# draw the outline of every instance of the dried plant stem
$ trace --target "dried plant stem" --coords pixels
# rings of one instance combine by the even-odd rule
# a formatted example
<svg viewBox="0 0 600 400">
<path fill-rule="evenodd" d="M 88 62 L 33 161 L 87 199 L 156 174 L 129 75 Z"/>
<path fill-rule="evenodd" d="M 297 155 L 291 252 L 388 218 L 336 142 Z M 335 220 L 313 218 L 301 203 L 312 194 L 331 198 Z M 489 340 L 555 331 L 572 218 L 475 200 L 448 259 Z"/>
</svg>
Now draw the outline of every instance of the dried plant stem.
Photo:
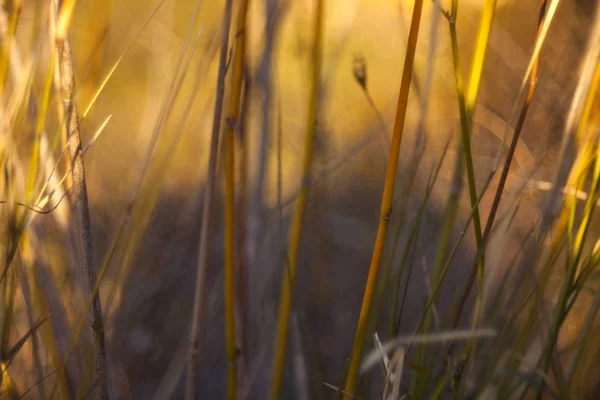
<svg viewBox="0 0 600 400">
<path fill-rule="evenodd" d="M 226 0 L 222 26 L 222 40 L 219 61 L 219 69 L 217 81 L 217 89 L 210 146 L 209 160 L 206 184 L 204 192 L 204 198 L 202 220 L 202 228 L 200 238 L 200 248 L 197 269 L 194 305 L 192 319 L 191 339 L 188 357 L 188 367 L 186 381 L 186 400 L 193 400 L 195 396 L 196 361 L 199 350 L 201 335 L 201 323 L 205 290 L 205 278 L 210 250 L 211 214 L 214 197 L 216 173 L 218 145 L 225 87 L 225 78 L 227 70 L 227 58 L 229 43 L 229 34 L 231 19 L 232 0 Z"/>
<path fill-rule="evenodd" d="M 225 156 L 225 268 L 224 275 L 225 319 L 225 328 L 227 363 L 227 399 L 235 400 L 237 391 L 237 357 L 236 334 L 236 281 L 235 277 L 236 271 L 235 254 L 236 250 L 235 229 L 235 137 L 238 122 L 241 95 L 244 73 L 245 39 L 245 25 L 248 0 L 241 0 L 239 9 L 237 29 L 235 33 L 235 52 L 234 57 L 232 90 L 229 107 L 229 114 L 226 119 L 226 129 L 224 134 Z"/>
<path fill-rule="evenodd" d="M 81 251 L 83 258 L 83 271 L 87 279 L 85 291 L 88 297 L 93 295 L 93 300 L 89 316 L 89 320 L 95 351 L 95 366 L 98 382 L 96 393 L 96 399 L 110 399 L 107 381 L 107 370 L 102 313 L 99 293 L 93 294 L 93 289 L 96 285 L 96 269 L 93 251 L 92 236 L 83 158 L 80 137 L 77 105 L 74 100 L 75 84 L 69 38 L 65 37 L 63 43 L 57 43 L 60 55 L 60 70 L 63 101 L 69 136 L 69 151 L 72 162 L 73 190 L 74 191 L 76 216 L 79 228 Z"/>
<path fill-rule="evenodd" d="M 349 393 L 344 396 L 344 400 L 350 400 L 351 395 L 355 393 L 361 356 L 370 308 L 376 288 L 377 278 L 380 266 L 391 215 L 396 176 L 402 139 L 415 54 L 423 4 L 423 0 L 415 0 L 408 40 L 395 121 L 390 152 L 381 206 L 379 226 L 371 262 L 358 323 L 355 335 L 351 356 L 348 376 L 345 387 L 345 392 Z"/>
<path fill-rule="evenodd" d="M 309 183 L 311 178 L 313 154 L 317 120 L 320 79 L 322 66 L 321 65 L 323 42 L 324 18 L 324 0 L 317 0 L 314 27 L 314 40 L 312 52 L 312 69 L 311 73 L 308 110 L 302 172 L 303 180 L 302 188 L 298 197 L 291 226 L 288 246 L 289 252 L 284 264 L 279 305 L 279 310 L 274 357 L 272 365 L 272 377 L 270 398 L 274 400 L 279 399 L 284 367 L 292 292 L 296 272 L 298 252 L 304 217 L 310 189 Z"/>
<path fill-rule="evenodd" d="M 237 131 L 239 140 L 240 154 L 237 170 L 239 175 L 239 188 L 236 195 L 237 203 L 237 211 L 236 220 L 238 224 L 237 235 L 238 248 L 237 246 L 238 266 L 236 289 L 236 301 L 239 317 L 239 322 L 236 328 L 236 333 L 239 350 L 238 373 L 238 392 L 246 390 L 248 362 L 248 313 L 249 309 L 248 300 L 248 280 L 249 262 L 246 250 L 248 238 L 247 224 L 248 216 L 248 182 L 249 178 L 248 167 L 248 142 L 246 138 L 246 119 L 248 114 L 249 96 L 251 84 L 246 69 L 244 87 L 241 102 L 241 107 L 237 125 Z"/>
</svg>

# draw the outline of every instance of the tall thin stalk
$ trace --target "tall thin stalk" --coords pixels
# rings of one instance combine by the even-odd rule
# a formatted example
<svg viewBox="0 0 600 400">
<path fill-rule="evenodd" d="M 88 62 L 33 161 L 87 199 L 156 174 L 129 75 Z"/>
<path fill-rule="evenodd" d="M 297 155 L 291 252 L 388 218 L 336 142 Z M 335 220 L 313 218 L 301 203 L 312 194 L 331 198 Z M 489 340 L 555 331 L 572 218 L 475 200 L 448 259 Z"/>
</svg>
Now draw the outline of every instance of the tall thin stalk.
<svg viewBox="0 0 600 400">
<path fill-rule="evenodd" d="M 348 377 L 346 382 L 344 399 L 349 400 L 355 392 L 357 381 L 361 356 L 369 313 L 375 292 L 377 280 L 391 215 L 393 198 L 400 151 L 409 93 L 423 4 L 423 0 L 415 0 L 406 52 L 392 140 L 381 206 L 379 226 L 370 266 L 357 328 L 355 335 L 351 356 Z"/>
<path fill-rule="evenodd" d="M 236 328 L 236 335 L 239 348 L 238 375 L 238 391 L 243 391 L 247 382 L 248 356 L 248 314 L 249 310 L 248 299 L 248 278 L 249 262 L 246 250 L 248 239 L 247 225 L 248 213 L 248 182 L 249 178 L 248 165 L 248 157 L 249 153 L 247 135 L 247 119 L 251 84 L 247 68 L 245 74 L 245 79 L 237 125 L 237 136 L 239 140 L 240 154 L 237 169 L 239 176 L 239 188 L 236 195 L 237 203 L 236 219 L 238 224 L 237 235 L 237 247 L 238 267 L 236 287 L 236 302 L 239 315 L 239 322 Z"/>
<path fill-rule="evenodd" d="M 212 203 L 214 199 L 217 160 L 218 144 L 225 87 L 225 78 L 227 70 L 227 58 L 229 43 L 229 35 L 231 19 L 232 0 L 226 0 L 222 26 L 222 38 L 219 62 L 219 69 L 217 81 L 217 88 L 211 138 L 207 179 L 205 187 L 202 220 L 202 228 L 200 238 L 200 248 L 197 269 L 194 305 L 192 319 L 191 339 L 188 357 L 188 367 L 186 381 L 186 400 L 194 400 L 195 390 L 196 362 L 202 333 L 201 324 L 205 291 L 205 279 L 211 245 L 210 241 Z"/>
<path fill-rule="evenodd" d="M 483 67 L 496 5 L 496 0 L 486 0 L 479 23 L 475 44 L 475 48 L 471 64 L 468 82 L 464 98 L 466 115 L 461 117 L 461 134 L 466 166 L 468 186 L 471 206 L 474 206 L 477 201 L 477 193 L 473 165 L 470 140 L 472 129 L 474 109 L 477 101 L 482 75 Z M 482 288 L 484 268 L 484 254 L 481 224 L 478 206 L 473 209 L 473 224 L 477 249 L 479 253 L 477 268 L 478 282 L 479 289 L 477 293 L 476 307 L 474 319 L 474 326 L 478 318 L 478 312 L 482 298 Z"/>
<path fill-rule="evenodd" d="M 94 296 L 89 314 L 89 321 L 95 352 L 95 368 L 98 382 L 96 393 L 96 399 L 110 399 L 108 387 L 107 367 L 101 304 L 99 295 L 93 292 L 97 280 L 95 263 L 93 251 L 92 235 L 84 166 L 80 136 L 77 105 L 74 98 L 75 90 L 75 83 L 69 37 L 65 34 L 64 41 L 56 43 L 59 51 L 61 84 L 69 139 L 68 143 L 72 164 L 73 187 L 76 216 L 79 229 L 81 252 L 83 259 L 82 268 L 87 280 L 85 290 L 87 297 Z"/>
<path fill-rule="evenodd" d="M 236 128 L 239 122 L 238 120 L 242 85 L 244 76 L 245 34 L 246 13 L 248 1 L 242 0 L 240 4 L 237 28 L 235 35 L 235 52 L 234 57 L 232 90 L 229 107 L 229 114 L 226 119 L 226 129 L 224 134 L 225 156 L 225 264 L 224 269 L 225 327 L 227 362 L 227 399 L 232 400 L 236 398 L 237 378 L 236 313 L 236 281 L 235 276 L 236 272 L 235 255 L 236 250 L 235 229 L 235 139 Z"/>
<path fill-rule="evenodd" d="M 324 0 L 317 0 L 314 27 L 314 41 L 312 51 L 312 63 L 306 131 L 305 144 L 303 156 L 302 178 L 302 187 L 296 203 L 288 244 L 289 252 L 284 264 L 281 288 L 274 357 L 272 365 L 272 377 L 270 397 L 273 400 L 279 399 L 280 394 L 284 367 L 292 292 L 297 266 L 298 253 L 306 207 L 308 200 L 312 170 L 312 163 L 318 113 L 318 104 L 320 85 L 324 22 Z"/>
<path fill-rule="evenodd" d="M 441 232 L 433 266 L 432 280 L 439 286 L 444 276 L 443 270 L 444 262 L 446 258 L 453 226 L 455 222 L 458 206 L 459 197 L 462 191 L 462 184 L 464 165 L 466 157 L 465 153 L 466 147 L 463 140 L 463 146 L 459 150 L 455 162 L 454 173 Z M 450 11 L 446 14 L 449 24 L 454 73 L 459 109 L 462 132 L 467 132 L 467 110 L 465 102 L 465 96 L 463 76 L 461 69 L 456 27 L 456 22 L 458 10 L 458 0 L 453 0 Z M 423 333 L 427 334 L 431 326 L 433 316 L 429 308 L 433 303 L 437 293 L 435 291 L 429 296 L 428 305 L 424 311 L 419 327 L 423 324 Z M 416 359 L 417 364 L 423 365 L 426 358 L 426 346 L 422 345 L 418 347 Z M 413 378 L 413 387 L 422 395 L 425 388 L 423 384 L 426 380 L 420 381 L 419 376 L 415 374 Z M 473 206 L 472 218 L 474 222 L 478 206 L 476 202 Z"/>
</svg>

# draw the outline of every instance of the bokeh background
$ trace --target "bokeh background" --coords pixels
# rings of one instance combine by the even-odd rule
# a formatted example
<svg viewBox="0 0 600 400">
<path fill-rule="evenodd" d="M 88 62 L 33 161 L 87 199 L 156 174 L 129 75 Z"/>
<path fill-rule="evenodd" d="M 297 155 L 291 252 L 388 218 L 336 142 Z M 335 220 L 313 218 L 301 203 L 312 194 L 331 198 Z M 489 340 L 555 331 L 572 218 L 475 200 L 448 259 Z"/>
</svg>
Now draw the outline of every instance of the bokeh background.
<svg viewBox="0 0 600 400">
<path fill-rule="evenodd" d="M 70 33 L 79 108 L 85 110 L 118 58 L 124 56 L 81 125 L 82 141 L 86 144 L 109 115 L 111 119 L 85 156 L 95 250 L 99 265 L 113 242 L 146 162 L 150 161 L 129 225 L 100 287 L 112 385 L 117 399 L 182 398 L 185 356 L 193 304 L 204 191 L 216 88 L 223 1 L 200 1 L 198 19 L 193 22 L 196 1 L 81 0 L 76 3 Z M 320 383 L 341 384 L 350 352 L 379 218 L 379 208 L 413 2 L 405 0 L 327 0 L 323 68 L 314 170 L 294 294 L 283 398 L 331 398 L 332 392 Z M 248 322 L 248 398 L 265 398 L 269 382 L 282 263 L 293 202 L 301 184 L 301 160 L 307 109 L 314 0 L 251 0 L 248 18 L 248 52 L 243 114 L 247 166 L 238 168 L 238 180 L 246 179 L 246 222 L 247 248 L 240 249 L 249 265 Z M 401 333 L 412 334 L 428 292 L 428 280 L 456 158 L 460 125 L 447 20 L 439 17 L 431 86 L 428 94 L 424 80 L 428 59 L 432 13 L 438 12 L 433 2 L 425 2 L 399 166 L 397 198 L 402 217 L 392 220 L 393 237 L 388 248 L 402 254 L 426 190 L 429 176 L 449 147 L 426 210 L 411 263 L 415 266 L 406 298 Z M 521 251 L 526 235 L 539 219 L 545 184 L 553 175 L 567 112 L 578 77 L 576 71 L 585 47 L 595 0 L 562 1 L 541 54 L 537 88 L 522 135 L 499 214 L 502 218 L 516 200 L 520 209 L 508 233 L 497 239 L 503 244 L 489 262 L 499 275 Z M 477 183 L 482 186 L 492 167 L 535 40 L 539 10 L 539 0 L 498 1 L 475 119 L 472 143 Z M 225 346 L 223 330 L 223 186 L 219 177 L 201 349 L 199 399 L 223 398 L 225 390 Z M 86 302 L 78 287 L 81 274 L 51 216 L 40 216 L 37 229 L 45 250 L 36 263 L 45 278 L 53 325 L 73 327 Z M 467 279 L 475 246 L 470 230 L 460 247 L 441 290 L 436 312 L 443 314 Z M 463 73 L 467 73 L 483 1 L 461 0 L 457 24 Z M 195 26 L 186 76 L 160 131 L 156 149 L 149 159 L 147 152 L 175 76 L 189 23 Z M 425 125 L 425 151 L 412 186 L 407 185 L 414 159 L 422 96 L 430 96 Z M 19 22 L 18 40 L 26 42 L 38 8 L 25 6 Z M 453 238 L 458 238 L 471 207 L 465 190 Z M 367 74 L 366 91 L 352 73 L 358 58 L 365 62 Z M 480 205 L 483 221 L 489 212 L 497 177 Z M 382 381 L 379 370 L 367 375 L 375 399 Z M 377 306 L 380 315 L 387 315 L 393 299 L 386 294 Z M 308 371 L 306 390 L 298 390 L 296 371 Z M 394 285 L 398 264 L 395 260 L 389 276 L 385 276 L 380 285 Z M 373 327 L 385 339 L 388 326 L 383 317 Z M 574 313 L 568 325 L 576 334 L 583 318 Z M 57 335 L 63 347 L 71 339 L 70 327 Z M 598 377 L 598 368 L 592 368 L 584 381 L 591 386 Z M 23 383 L 36 381 L 22 366 Z M 77 363 L 90 356 L 82 344 Z M 72 372 L 69 379 L 76 381 L 87 378 Z M 460 325 L 469 327 L 468 317 Z"/>
</svg>

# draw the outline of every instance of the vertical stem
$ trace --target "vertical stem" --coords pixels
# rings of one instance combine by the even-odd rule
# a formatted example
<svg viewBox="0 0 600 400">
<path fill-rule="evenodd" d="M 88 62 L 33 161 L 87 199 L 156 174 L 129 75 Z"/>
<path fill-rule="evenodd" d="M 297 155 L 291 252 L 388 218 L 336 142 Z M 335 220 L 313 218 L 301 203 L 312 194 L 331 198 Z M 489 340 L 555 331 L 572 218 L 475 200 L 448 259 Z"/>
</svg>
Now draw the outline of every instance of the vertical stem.
<svg viewBox="0 0 600 400">
<path fill-rule="evenodd" d="M 204 196 L 199 256 L 197 268 L 194 305 L 192 317 L 192 323 L 190 347 L 188 357 L 188 367 L 186 381 L 186 399 L 191 400 L 195 399 L 195 390 L 196 362 L 202 335 L 201 324 L 205 292 L 205 279 L 211 245 L 210 241 L 212 203 L 214 199 L 218 145 L 225 87 L 225 78 L 227 70 L 227 56 L 229 44 L 229 33 L 231 21 L 232 0 L 226 0 L 222 26 L 222 38 L 219 62 L 219 69 L 217 81 L 217 88 L 213 121 L 213 128 L 211 136 L 208 170 Z"/>
<path fill-rule="evenodd" d="M 76 216 L 79 229 L 81 252 L 83 259 L 82 268 L 87 280 L 85 290 L 87 297 L 94 296 L 89 314 L 89 320 L 95 352 L 95 366 L 98 382 L 96 394 L 96 399 L 110 399 L 108 390 L 104 333 L 100 298 L 98 293 L 93 294 L 93 289 L 96 285 L 96 270 L 93 252 L 92 236 L 84 164 L 81 145 L 77 105 L 74 99 L 75 85 L 69 39 L 67 35 L 62 43 L 56 43 L 60 54 L 60 71 L 63 101 L 69 137 L 69 151 L 72 162 L 73 190 L 74 191 Z"/>
<path fill-rule="evenodd" d="M 235 294 L 236 290 L 235 237 L 235 131 L 238 124 L 239 108 L 244 73 L 245 37 L 245 27 L 247 4 L 248 0 L 242 0 L 240 4 L 237 29 L 235 33 L 235 52 L 234 56 L 232 92 L 229 107 L 229 114 L 226 120 L 226 128 L 224 136 L 225 154 L 225 269 L 224 273 L 225 317 L 225 327 L 227 362 L 227 400 L 235 400 L 237 391 L 237 354 L 235 321 L 236 317 L 236 305 Z"/>
<path fill-rule="evenodd" d="M 436 286 L 441 284 L 443 277 L 442 269 L 448 248 L 448 244 L 457 213 L 459 198 L 462 189 L 465 155 L 465 147 L 463 146 L 458 151 L 450 193 L 448 200 L 437 251 L 433 267 L 432 280 L 436 282 Z M 467 116 L 463 77 L 461 69 L 456 27 L 458 0 L 453 0 L 451 10 L 447 15 L 449 25 L 454 73 L 462 132 L 467 131 Z M 434 303 L 436 294 L 432 293 L 425 308 L 423 322 L 423 333 L 427 334 L 431 326 L 432 320 L 432 314 L 429 309 Z M 419 376 L 415 374 L 413 378 L 413 387 L 421 396 L 430 373 L 426 371 L 426 379 L 419 380 Z M 420 345 L 417 351 L 416 362 L 419 366 L 425 364 L 427 345 Z M 474 205 L 472 214 L 474 220 L 477 205 Z"/>
<path fill-rule="evenodd" d="M 369 313 L 375 290 L 378 275 L 391 215 L 395 183 L 404 126 L 412 73 L 423 4 L 423 0 L 415 0 L 402 76 L 395 123 L 390 151 L 390 158 L 388 164 L 381 206 L 379 226 L 373 252 L 357 328 L 355 335 L 351 356 L 349 371 L 344 392 L 351 394 L 343 396 L 345 400 L 350 400 L 350 395 L 355 393 L 361 356 Z"/>
<path fill-rule="evenodd" d="M 284 263 L 283 275 L 279 305 L 275 351 L 272 367 L 272 377 L 270 399 L 275 400 L 280 396 L 285 359 L 289 318 L 291 306 L 291 299 L 297 264 L 298 252 L 306 206 L 309 194 L 312 169 L 312 162 L 318 111 L 319 84 L 321 73 L 321 66 L 323 39 L 324 15 L 324 0 L 317 0 L 314 28 L 315 32 L 312 53 L 312 67 L 310 85 L 306 138 L 303 157 L 303 174 L 302 187 L 295 208 L 289 239 L 289 254 Z"/>
<path fill-rule="evenodd" d="M 472 207 L 477 201 L 477 194 L 470 142 L 470 138 L 472 131 L 473 115 L 479 92 L 484 62 L 496 5 L 496 0 L 486 0 L 480 20 L 476 39 L 475 48 L 472 60 L 468 84 L 466 90 L 465 99 L 466 116 L 461 119 L 461 124 L 462 142 L 464 148 L 469 194 Z M 473 324 L 476 324 L 482 297 L 482 288 L 484 269 L 484 246 L 482 238 L 482 232 L 479 211 L 478 207 L 474 207 L 473 214 L 473 223 L 478 254 L 477 271 L 479 288 L 476 303 L 475 315 Z M 455 14 L 457 6 L 453 6 Z M 456 20 L 456 13 L 454 17 Z"/>
<path fill-rule="evenodd" d="M 238 164 L 239 184 L 239 189 L 236 196 L 237 200 L 237 214 L 236 219 L 238 224 L 237 237 L 237 252 L 239 267 L 237 275 L 236 294 L 236 301 L 239 317 L 239 323 L 236 329 L 237 335 L 237 340 L 240 352 L 238 365 L 242 368 L 238 368 L 238 391 L 244 391 L 245 389 L 249 355 L 248 354 L 248 311 L 249 307 L 248 302 L 248 276 L 249 262 L 246 250 L 246 245 L 248 240 L 247 229 L 248 207 L 248 181 L 249 177 L 248 168 L 248 142 L 246 138 L 246 120 L 249 102 L 249 96 L 251 84 L 246 70 L 244 87 L 241 102 L 241 108 L 237 126 L 240 148 L 240 155 Z"/>
</svg>

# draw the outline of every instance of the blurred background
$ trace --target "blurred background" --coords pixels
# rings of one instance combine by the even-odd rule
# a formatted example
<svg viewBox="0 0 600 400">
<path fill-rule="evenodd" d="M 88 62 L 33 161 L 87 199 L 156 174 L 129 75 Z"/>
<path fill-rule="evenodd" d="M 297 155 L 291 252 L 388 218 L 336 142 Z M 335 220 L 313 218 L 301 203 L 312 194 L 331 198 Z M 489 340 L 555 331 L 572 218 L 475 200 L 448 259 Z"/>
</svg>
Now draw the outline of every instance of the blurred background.
<svg viewBox="0 0 600 400">
<path fill-rule="evenodd" d="M 192 314 L 215 99 L 224 1 L 167 0 L 163 1 L 79 0 L 75 5 L 69 30 L 79 112 L 94 104 L 80 126 L 84 147 L 110 115 L 110 119 L 84 157 L 97 267 L 113 254 L 99 289 L 103 309 L 111 391 L 118 399 L 183 398 L 186 355 Z M 281 399 L 333 398 L 336 392 L 324 385 L 343 386 L 376 233 L 413 2 L 406 0 L 326 0 L 325 5 L 324 48 L 313 171 L 293 293 L 287 356 Z M 245 80 L 240 131 L 236 133 L 238 199 L 244 218 L 236 227 L 245 240 L 238 244 L 237 262 L 248 265 L 246 376 L 246 398 L 267 398 L 280 288 L 293 205 L 302 184 L 301 165 L 306 131 L 315 0 L 250 0 L 247 19 Z M 370 330 L 389 340 L 387 318 L 394 300 L 390 287 L 395 287 L 404 253 L 413 267 L 405 297 L 399 335 L 412 334 L 431 289 L 429 280 L 460 142 L 460 121 L 447 19 L 440 15 L 435 41 L 431 41 L 432 13 L 440 13 L 433 1 L 425 1 L 400 156 L 393 216 L 384 258 L 390 267 L 380 274 L 380 296 Z M 526 239 L 540 219 L 544 196 L 557 166 L 559 147 L 596 5 L 594 0 L 561 1 L 541 54 L 536 91 L 518 144 L 498 218 L 507 221 L 518 202 L 516 214 L 501 236 L 491 235 L 490 275 L 500 277 L 520 255 Z M 75 346 L 63 380 L 73 396 L 82 399 L 93 381 L 90 365 L 92 358 L 87 327 L 75 334 L 86 304 L 74 222 L 62 223 L 54 214 L 70 215 L 67 199 L 53 213 L 37 216 L 31 227 L 30 259 L 20 267 L 36 271 L 29 284 L 35 312 L 28 310 L 27 301 L 17 300 L 14 315 L 48 316 L 36 336 L 41 350 L 41 366 L 32 362 L 33 341 L 26 342 L 9 370 L 12 389 L 5 392 L 17 398 L 52 370 L 53 356 Z M 535 41 L 540 0 L 498 0 L 473 125 L 472 150 L 477 186 L 481 190 L 495 161 Z M 223 289 L 224 228 L 223 219 L 223 159 L 218 156 L 217 179 L 200 348 L 197 399 L 224 398 L 226 378 Z M 470 226 L 443 282 L 436 307 L 435 327 L 442 328 L 468 277 L 476 247 Z M 24 69 L 30 59 L 42 65 L 34 75 L 31 92 L 39 97 L 46 73 L 47 51 L 36 57 L 33 42 L 45 0 L 25 1 L 17 25 L 15 43 L 22 48 Z M 462 73 L 467 77 L 483 0 L 460 0 L 457 24 Z M 363 378 L 365 398 L 379 398 L 384 379 L 376 367 Z M 49 376 L 25 398 L 56 398 L 60 377 Z M 451 243 L 459 238 L 471 209 L 467 190 L 463 190 Z M 585 315 L 574 311 L 564 331 L 565 341 L 579 333 Z M 579 386 L 593 387 L 599 376 L 594 352 Z M 49 134 L 60 126 L 54 110 L 61 101 L 52 94 L 46 125 Z M 9 336 L 11 343 L 24 335 L 31 325 L 25 317 L 18 317 Z M 496 176 L 479 206 L 485 222 L 497 183 Z M 423 213 L 419 214 L 430 178 L 441 161 L 442 166 Z M 29 154 L 28 136 L 13 133 L 18 154 Z M 408 244 L 416 218 L 422 222 L 414 247 Z M 366 69 L 366 84 L 362 86 L 354 73 L 358 65 Z M 227 111 L 232 76 L 226 78 L 225 107 Z M 419 144 L 425 149 L 416 169 L 415 156 Z M 468 310 L 458 327 L 471 327 Z M 427 67 L 433 69 L 430 90 L 425 81 Z M 428 114 L 424 116 L 419 102 L 428 98 Z M 12 9 L 5 3 L 4 22 Z M 54 205 L 61 199 L 55 194 L 49 202 Z M 449 9 L 450 1 L 441 1 L 442 9 Z M 368 334 L 365 347 L 374 348 Z M 124 217 L 128 224 L 119 236 Z M 238 19 L 234 1 L 233 24 Z M 51 152 L 58 158 L 59 144 Z"/>
</svg>

